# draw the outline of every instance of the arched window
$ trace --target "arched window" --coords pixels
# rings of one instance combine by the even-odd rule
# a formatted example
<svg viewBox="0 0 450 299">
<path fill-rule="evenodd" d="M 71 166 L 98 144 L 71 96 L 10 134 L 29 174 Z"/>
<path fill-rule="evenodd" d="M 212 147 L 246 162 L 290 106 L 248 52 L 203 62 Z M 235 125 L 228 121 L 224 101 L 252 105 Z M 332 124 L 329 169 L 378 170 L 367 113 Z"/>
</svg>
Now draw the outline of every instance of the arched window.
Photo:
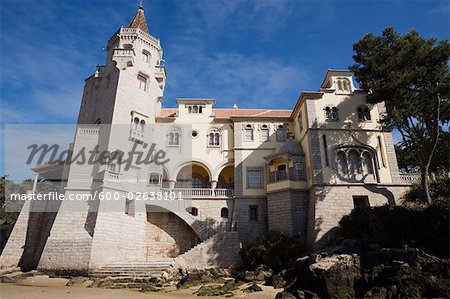
<svg viewBox="0 0 450 299">
<path fill-rule="evenodd" d="M 194 216 L 198 216 L 198 208 L 194 207 L 192 207 L 191 206 L 190 211 L 189 213 Z"/>
<path fill-rule="evenodd" d="M 250 125 L 246 125 L 244 129 L 244 141 L 253 141 L 253 127 Z"/>
<path fill-rule="evenodd" d="M 191 180 L 190 182 L 191 188 L 203 188 L 204 186 L 203 181 L 201 177 L 197 175 L 194 175 Z"/>
<path fill-rule="evenodd" d="M 337 155 L 337 159 L 338 173 L 343 176 L 346 176 L 348 173 L 348 168 L 346 156 L 345 152 L 341 151 L 338 151 Z"/>
<path fill-rule="evenodd" d="M 325 116 L 327 120 L 336 121 L 339 119 L 338 115 L 338 111 L 337 107 L 333 106 L 327 106 L 324 108 L 325 114 Z"/>
<path fill-rule="evenodd" d="M 351 84 L 349 79 L 345 78 L 338 78 L 337 81 L 337 90 L 341 93 L 350 93 L 351 91 Z"/>
<path fill-rule="evenodd" d="M 199 112 L 197 104 L 196 106 L 195 104 L 192 108 L 192 113 L 198 113 Z"/>
<path fill-rule="evenodd" d="M 135 117 L 133 121 L 133 128 L 134 130 L 138 130 L 140 121 L 139 118 Z"/>
<path fill-rule="evenodd" d="M 108 171 L 116 173 L 119 173 L 120 171 L 122 159 L 122 154 L 118 151 L 116 151 L 111 153 L 108 162 Z"/>
<path fill-rule="evenodd" d="M 171 128 L 168 133 L 168 139 L 167 144 L 170 146 L 179 146 L 180 144 L 181 135 L 179 129 L 177 128 Z"/>
<path fill-rule="evenodd" d="M 357 108 L 357 113 L 359 122 L 360 121 L 369 121 L 371 120 L 371 116 L 369 107 L 365 106 L 361 106 Z"/>
<path fill-rule="evenodd" d="M 277 128 L 276 135 L 276 139 L 278 142 L 282 142 L 286 141 L 286 133 L 285 126 L 283 125 L 279 125 Z"/>
<path fill-rule="evenodd" d="M 221 209 L 221 218 L 228 218 L 228 208 L 225 207 Z"/>
<path fill-rule="evenodd" d="M 144 76 L 140 74 L 137 75 L 138 87 L 139 89 L 145 91 L 147 88 L 147 78 Z"/>
<path fill-rule="evenodd" d="M 220 130 L 216 128 L 213 128 L 209 130 L 208 137 L 208 146 L 215 147 L 220 146 L 221 139 Z"/>
<path fill-rule="evenodd" d="M 354 174 L 358 174 L 362 173 L 361 160 L 358 151 L 352 149 L 348 151 L 348 158 L 349 172 L 351 175 Z"/>
<path fill-rule="evenodd" d="M 142 119 L 140 122 L 140 129 L 142 133 L 144 133 L 145 123 L 144 119 L 143 121 Z"/>
<path fill-rule="evenodd" d="M 373 160 L 370 153 L 366 151 L 364 151 L 362 155 L 363 161 L 362 160 L 363 172 L 365 174 L 372 174 L 374 173 L 373 164 Z"/>
</svg>

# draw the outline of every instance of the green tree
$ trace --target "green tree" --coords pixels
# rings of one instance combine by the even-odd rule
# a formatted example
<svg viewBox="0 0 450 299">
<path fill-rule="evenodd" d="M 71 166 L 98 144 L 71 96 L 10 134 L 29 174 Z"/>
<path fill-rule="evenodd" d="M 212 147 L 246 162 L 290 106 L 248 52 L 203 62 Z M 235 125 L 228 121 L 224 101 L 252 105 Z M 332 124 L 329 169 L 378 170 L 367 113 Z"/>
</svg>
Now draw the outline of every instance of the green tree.
<svg viewBox="0 0 450 299">
<path fill-rule="evenodd" d="M 443 126 L 449 122 L 449 103 L 448 99 L 449 85 L 449 77 L 448 62 L 450 51 L 448 40 L 438 41 L 432 38 L 427 39 L 420 36 L 417 31 L 412 30 L 403 35 L 395 32 L 393 28 L 386 28 L 380 37 L 369 34 L 353 45 L 355 64 L 350 67 L 362 89 L 368 93 L 368 101 L 373 104 L 385 101 L 387 114 L 382 120 L 382 124 L 389 129 L 397 129 L 402 137 L 402 146 L 409 154 L 421 171 L 422 199 L 428 203 L 432 203 L 428 186 L 428 178 L 429 170 L 439 139 L 439 134 L 442 130 Z"/>
</svg>

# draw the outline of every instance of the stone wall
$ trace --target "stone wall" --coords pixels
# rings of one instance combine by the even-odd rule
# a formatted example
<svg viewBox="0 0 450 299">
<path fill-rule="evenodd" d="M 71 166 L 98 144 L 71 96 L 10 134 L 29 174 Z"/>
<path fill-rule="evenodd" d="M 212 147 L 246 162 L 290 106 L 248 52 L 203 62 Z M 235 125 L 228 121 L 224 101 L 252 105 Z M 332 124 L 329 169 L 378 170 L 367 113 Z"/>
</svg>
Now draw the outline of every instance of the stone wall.
<svg viewBox="0 0 450 299">
<path fill-rule="evenodd" d="M 198 245 L 189 251 L 175 258 L 175 266 L 183 268 L 199 269 L 214 268 L 233 267 L 237 266 L 242 262 L 239 254 L 240 246 L 239 236 L 237 232 L 223 232 L 215 235 L 204 242 Z"/>
<path fill-rule="evenodd" d="M 300 191 L 286 190 L 284 191 L 276 192 L 268 194 L 267 204 L 268 208 L 268 224 L 269 230 L 275 230 L 291 235 L 297 235 L 306 236 L 306 227 L 308 212 L 308 196 L 306 192 Z"/>
<path fill-rule="evenodd" d="M 236 224 L 237 229 L 239 233 L 240 239 L 243 242 L 253 240 L 262 235 L 268 231 L 267 221 L 268 223 L 267 214 L 267 198 L 235 198 L 235 207 L 234 211 L 233 220 Z M 252 205 L 258 206 L 258 220 L 250 220 L 250 212 L 249 210 Z"/>
<path fill-rule="evenodd" d="M 310 199 L 308 227 L 308 245 L 312 248 L 319 248 L 325 245 L 333 234 L 332 230 L 337 227 L 343 216 L 350 214 L 354 207 L 353 196 L 368 196 L 370 206 L 378 206 L 388 204 L 393 200 L 397 203 L 408 187 L 402 186 L 378 186 L 374 189 L 367 186 L 322 186 L 312 188 L 310 192 Z"/>
<path fill-rule="evenodd" d="M 187 251 L 196 245 L 199 241 L 197 236 L 190 226 L 189 226 L 181 219 L 174 214 L 169 212 L 154 212 L 146 214 L 148 222 L 146 228 L 147 259 L 173 258 Z"/>
</svg>

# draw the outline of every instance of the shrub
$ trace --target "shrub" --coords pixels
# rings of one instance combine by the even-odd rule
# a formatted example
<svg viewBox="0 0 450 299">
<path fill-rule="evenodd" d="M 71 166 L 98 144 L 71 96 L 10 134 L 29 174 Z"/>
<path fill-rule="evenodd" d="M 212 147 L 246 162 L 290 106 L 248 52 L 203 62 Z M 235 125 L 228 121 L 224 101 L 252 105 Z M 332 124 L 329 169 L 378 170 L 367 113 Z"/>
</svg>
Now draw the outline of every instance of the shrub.
<svg viewBox="0 0 450 299">
<path fill-rule="evenodd" d="M 421 209 L 415 209 L 399 206 L 394 207 L 386 206 L 353 210 L 351 214 L 343 217 L 339 224 L 337 240 L 348 239 L 357 239 L 369 244 L 378 244 L 384 247 L 399 247 L 406 245 L 412 247 L 416 247 L 436 255 L 443 257 L 449 257 L 449 206 L 436 201 L 436 203 Z"/>
<path fill-rule="evenodd" d="M 306 246 L 300 237 L 291 237 L 275 231 L 273 231 L 252 242 L 250 242 L 243 246 L 240 253 L 242 257 L 244 266 L 248 270 L 255 270 L 259 265 L 263 264 L 270 267 L 273 271 L 280 271 L 287 268 L 292 265 L 293 265 L 296 259 L 307 254 Z"/>
<path fill-rule="evenodd" d="M 429 181 L 429 189 L 431 197 L 435 200 L 441 201 L 449 199 L 449 190 L 450 178 L 446 177 L 438 177 L 435 179 Z M 410 190 L 405 194 L 406 201 L 411 202 L 420 202 L 422 194 L 421 182 L 419 181 L 412 185 Z"/>
</svg>

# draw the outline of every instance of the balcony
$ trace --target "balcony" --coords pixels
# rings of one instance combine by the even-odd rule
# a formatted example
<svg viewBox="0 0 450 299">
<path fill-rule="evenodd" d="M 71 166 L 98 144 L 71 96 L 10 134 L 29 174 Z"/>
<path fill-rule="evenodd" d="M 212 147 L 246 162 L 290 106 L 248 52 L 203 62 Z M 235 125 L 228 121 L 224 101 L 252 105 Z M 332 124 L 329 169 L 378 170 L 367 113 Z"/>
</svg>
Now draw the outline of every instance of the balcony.
<svg viewBox="0 0 450 299">
<path fill-rule="evenodd" d="M 221 189 L 203 188 L 176 188 L 172 189 L 163 189 L 163 192 L 172 192 L 176 194 L 176 195 L 181 194 L 181 198 L 232 198 L 234 195 L 234 190 L 232 189 L 225 189 L 219 188 Z"/>
<path fill-rule="evenodd" d="M 421 174 L 419 173 L 400 173 L 400 178 L 403 183 L 408 184 L 412 184 L 420 180 L 421 178 Z"/>
<path fill-rule="evenodd" d="M 292 167 L 288 169 L 290 170 L 289 171 L 283 170 L 281 170 L 269 172 L 269 183 L 273 183 L 278 182 L 290 180 L 291 181 L 304 181 L 306 180 L 306 176 L 304 174 L 296 173 L 294 168 Z"/>
<path fill-rule="evenodd" d="M 145 138 L 145 134 L 140 131 L 135 129 L 131 129 L 130 132 L 130 140 L 139 143 L 143 143 Z"/>
</svg>

